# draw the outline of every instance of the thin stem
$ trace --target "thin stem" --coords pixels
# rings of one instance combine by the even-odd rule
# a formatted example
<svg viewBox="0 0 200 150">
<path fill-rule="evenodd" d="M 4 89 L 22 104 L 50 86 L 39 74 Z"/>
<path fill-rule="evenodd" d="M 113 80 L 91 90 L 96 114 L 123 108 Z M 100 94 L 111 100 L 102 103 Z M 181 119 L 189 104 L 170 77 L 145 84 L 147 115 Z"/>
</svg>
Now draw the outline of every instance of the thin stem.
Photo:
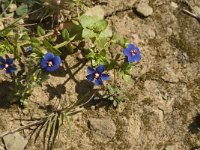
<svg viewBox="0 0 200 150">
<path fill-rule="evenodd" d="M 183 9 L 184 12 L 198 20 L 200 20 L 200 16 L 198 16 L 198 15 L 191 12 L 185 9 Z"/>
<path fill-rule="evenodd" d="M 75 103 L 70 106 L 66 107 L 61 110 L 61 112 L 70 112 L 70 110 L 75 109 L 77 107 L 81 107 L 87 104 L 92 98 L 96 92 L 96 90 L 94 90 L 91 97 L 85 102 L 82 104 L 76 105 L 76 103 Z M 90 91 L 88 91 L 84 96 L 82 99 L 83 100 L 89 93 L 90 95 Z"/>
<path fill-rule="evenodd" d="M 45 121 L 45 119 L 41 119 L 41 120 L 33 122 L 29 124 L 22 126 L 11 131 L 7 131 L 0 134 L 0 138 L 1 138 L 9 134 L 12 134 L 16 132 L 20 131 L 24 129 L 26 129 L 33 126 L 41 124 Z"/>
</svg>

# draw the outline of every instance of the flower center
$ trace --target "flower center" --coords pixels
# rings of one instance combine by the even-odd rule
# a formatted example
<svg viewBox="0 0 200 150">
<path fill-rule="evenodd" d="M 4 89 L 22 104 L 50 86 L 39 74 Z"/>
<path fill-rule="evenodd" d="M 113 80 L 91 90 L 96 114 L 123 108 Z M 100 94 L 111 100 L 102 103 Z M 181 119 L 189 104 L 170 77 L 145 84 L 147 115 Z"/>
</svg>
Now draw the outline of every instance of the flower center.
<svg viewBox="0 0 200 150">
<path fill-rule="evenodd" d="M 53 62 L 52 61 L 48 61 L 47 65 L 48 63 L 48 67 L 49 67 L 53 66 Z"/>
<path fill-rule="evenodd" d="M 131 50 L 130 52 L 132 56 L 135 56 L 137 54 L 136 50 Z"/>
<path fill-rule="evenodd" d="M 5 69 L 6 69 L 10 66 L 8 64 L 5 64 Z"/>
<path fill-rule="evenodd" d="M 95 77 L 96 79 L 100 77 L 100 74 L 99 73 L 95 73 L 94 75 L 94 79 Z"/>
</svg>

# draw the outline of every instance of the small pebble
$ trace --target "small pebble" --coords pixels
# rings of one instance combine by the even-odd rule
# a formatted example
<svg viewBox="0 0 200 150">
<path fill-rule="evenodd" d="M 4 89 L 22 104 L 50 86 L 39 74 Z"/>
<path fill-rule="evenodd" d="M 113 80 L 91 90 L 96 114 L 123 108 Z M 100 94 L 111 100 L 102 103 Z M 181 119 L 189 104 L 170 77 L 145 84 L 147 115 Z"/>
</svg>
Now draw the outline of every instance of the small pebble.
<svg viewBox="0 0 200 150">
<path fill-rule="evenodd" d="M 147 31 L 150 39 L 154 39 L 156 35 L 155 31 L 151 29 L 150 29 Z"/>
<path fill-rule="evenodd" d="M 145 17 L 147 17 L 151 15 L 152 15 L 153 11 L 153 8 L 151 7 L 146 3 L 139 3 L 136 7 L 136 11 L 140 14 Z"/>
<path fill-rule="evenodd" d="M 178 7 L 177 3 L 173 2 L 171 2 L 170 6 L 171 4 L 171 8 L 172 6 L 174 9 L 178 8 Z"/>
</svg>

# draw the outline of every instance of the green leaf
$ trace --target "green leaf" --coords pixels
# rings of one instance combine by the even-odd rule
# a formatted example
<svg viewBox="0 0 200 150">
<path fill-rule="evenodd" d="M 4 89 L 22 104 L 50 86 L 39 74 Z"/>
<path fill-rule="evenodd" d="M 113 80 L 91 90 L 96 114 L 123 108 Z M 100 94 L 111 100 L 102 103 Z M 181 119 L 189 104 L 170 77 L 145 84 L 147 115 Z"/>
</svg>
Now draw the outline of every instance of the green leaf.
<svg viewBox="0 0 200 150">
<path fill-rule="evenodd" d="M 82 35 L 83 27 L 82 29 L 81 25 L 79 25 L 73 24 L 71 28 L 69 30 L 69 34 L 70 40 L 73 36 L 73 40 L 82 40 Z"/>
<path fill-rule="evenodd" d="M 67 29 L 65 29 L 62 31 L 62 35 L 63 39 L 68 41 L 69 39 L 69 33 Z"/>
<path fill-rule="evenodd" d="M 9 27 L 7 28 L 6 28 L 0 31 L 0 37 L 5 37 L 10 31 L 11 33 L 12 27 Z"/>
<path fill-rule="evenodd" d="M 130 82 L 131 80 L 131 76 L 126 74 L 123 74 L 122 77 L 126 82 Z"/>
<path fill-rule="evenodd" d="M 36 37 L 35 39 L 34 37 L 30 39 L 32 45 L 36 47 L 40 47 L 40 42 Z"/>
<path fill-rule="evenodd" d="M 28 40 L 26 41 L 30 40 L 30 36 L 28 34 L 24 34 L 21 38 L 23 40 Z"/>
<path fill-rule="evenodd" d="M 89 25 L 88 28 L 94 31 L 95 32 L 100 32 L 104 30 L 105 30 L 108 25 L 108 22 L 105 20 L 98 20 L 98 21 L 94 23 Z"/>
<path fill-rule="evenodd" d="M 86 29 L 83 29 L 82 36 L 84 38 L 93 38 L 97 36 L 98 35 L 91 30 L 89 29 L 84 28 Z"/>
<path fill-rule="evenodd" d="M 124 37 L 120 39 L 120 43 L 119 44 L 124 48 L 128 47 L 126 46 L 128 42 L 128 39 Z"/>
<path fill-rule="evenodd" d="M 37 27 L 37 35 L 40 36 L 44 36 L 45 35 L 45 31 L 42 27 L 38 26 Z"/>
<path fill-rule="evenodd" d="M 18 16 L 22 16 L 24 14 L 28 13 L 28 6 L 26 4 L 22 4 L 16 9 L 16 13 Z"/>
<path fill-rule="evenodd" d="M 106 57 L 106 50 L 104 48 L 102 51 L 101 49 L 100 55 L 104 57 Z"/>
<path fill-rule="evenodd" d="M 100 50 L 103 49 L 108 49 L 109 44 L 107 44 L 108 42 L 108 38 L 97 38 L 95 41 L 96 48 Z"/>
<path fill-rule="evenodd" d="M 113 34 L 111 29 L 108 27 L 100 33 L 99 37 L 102 38 L 111 38 Z"/>
<path fill-rule="evenodd" d="M 86 58 L 94 58 L 94 55 L 91 51 L 90 53 L 86 55 Z"/>
<path fill-rule="evenodd" d="M 83 28 L 86 28 L 90 26 L 90 25 L 95 23 L 99 20 L 101 20 L 96 16 L 90 16 L 82 15 L 80 18 L 80 22 Z"/>
<path fill-rule="evenodd" d="M 75 47 L 74 45 L 73 47 L 73 45 L 69 43 L 70 44 L 66 45 L 67 50 L 70 54 L 74 53 Z"/>
<path fill-rule="evenodd" d="M 52 46 L 51 43 L 50 43 L 46 40 L 44 40 L 43 43 L 46 48 L 48 51 L 49 52 L 51 52 L 56 55 L 61 55 L 62 53 L 57 49 Z"/>
</svg>

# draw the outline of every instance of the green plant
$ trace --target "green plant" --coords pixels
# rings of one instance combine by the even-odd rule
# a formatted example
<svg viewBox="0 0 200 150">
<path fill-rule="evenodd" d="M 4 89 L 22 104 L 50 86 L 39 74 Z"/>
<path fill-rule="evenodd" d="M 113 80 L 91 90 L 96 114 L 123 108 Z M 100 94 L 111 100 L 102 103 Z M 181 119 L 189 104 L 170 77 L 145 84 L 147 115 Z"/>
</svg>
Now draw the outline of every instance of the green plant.
<svg viewBox="0 0 200 150">
<path fill-rule="evenodd" d="M 99 90 L 103 91 L 102 98 L 111 101 L 114 107 L 116 107 L 122 102 L 128 99 L 125 92 L 114 84 L 110 83 L 111 78 L 110 73 L 114 73 L 114 82 L 121 76 L 126 80 L 131 77 L 131 71 L 136 62 L 139 62 L 141 58 L 140 52 L 137 46 L 128 43 L 127 39 L 119 36 L 112 31 L 107 20 L 105 20 L 102 16 L 97 14 L 89 15 L 81 11 L 84 4 L 79 0 L 47 0 L 45 1 L 11 1 L 9 4 L 8 1 L 4 1 L 7 7 L 13 3 L 18 4 L 13 21 L 5 26 L 3 30 L 0 31 L 0 69 L 4 71 L 9 82 L 13 83 L 14 87 L 10 87 L 10 93 L 7 98 L 10 102 L 19 104 L 21 106 L 28 106 L 28 101 L 35 87 L 42 86 L 42 83 L 46 81 L 51 73 L 58 70 L 62 62 L 63 49 L 68 51 L 68 53 L 75 53 L 76 49 L 83 50 L 84 55 L 89 64 L 87 69 L 88 75 L 85 76 L 89 82 L 94 82 L 95 86 L 99 86 Z M 56 110 L 42 118 L 41 118 L 35 123 L 36 127 L 33 133 L 36 135 L 35 142 L 42 131 L 45 145 L 46 135 L 48 135 L 47 144 L 48 142 L 48 149 L 51 149 L 55 140 L 64 121 L 64 119 L 78 112 L 85 103 L 76 103 L 71 106 L 67 106 L 66 108 Z M 29 15 L 40 13 L 39 19 L 43 21 L 46 17 L 53 16 L 53 23 L 55 18 L 62 18 L 64 8 L 72 12 L 72 6 L 76 6 L 76 15 L 68 21 L 63 20 L 64 27 L 60 28 L 52 28 L 48 30 L 44 27 L 38 25 L 31 28 L 27 27 L 26 24 L 21 24 L 19 20 L 24 19 Z M 97 91 L 93 91 L 88 92 L 91 94 L 86 102 L 90 101 Z M 80 48 L 78 45 L 85 42 L 87 46 Z M 116 47 L 122 51 L 112 51 L 113 47 Z M 41 7 L 38 10 L 34 8 L 36 5 Z M 3 24 L 5 20 L 3 16 L 2 20 Z M 29 30 L 33 28 L 32 32 Z"/>
</svg>

